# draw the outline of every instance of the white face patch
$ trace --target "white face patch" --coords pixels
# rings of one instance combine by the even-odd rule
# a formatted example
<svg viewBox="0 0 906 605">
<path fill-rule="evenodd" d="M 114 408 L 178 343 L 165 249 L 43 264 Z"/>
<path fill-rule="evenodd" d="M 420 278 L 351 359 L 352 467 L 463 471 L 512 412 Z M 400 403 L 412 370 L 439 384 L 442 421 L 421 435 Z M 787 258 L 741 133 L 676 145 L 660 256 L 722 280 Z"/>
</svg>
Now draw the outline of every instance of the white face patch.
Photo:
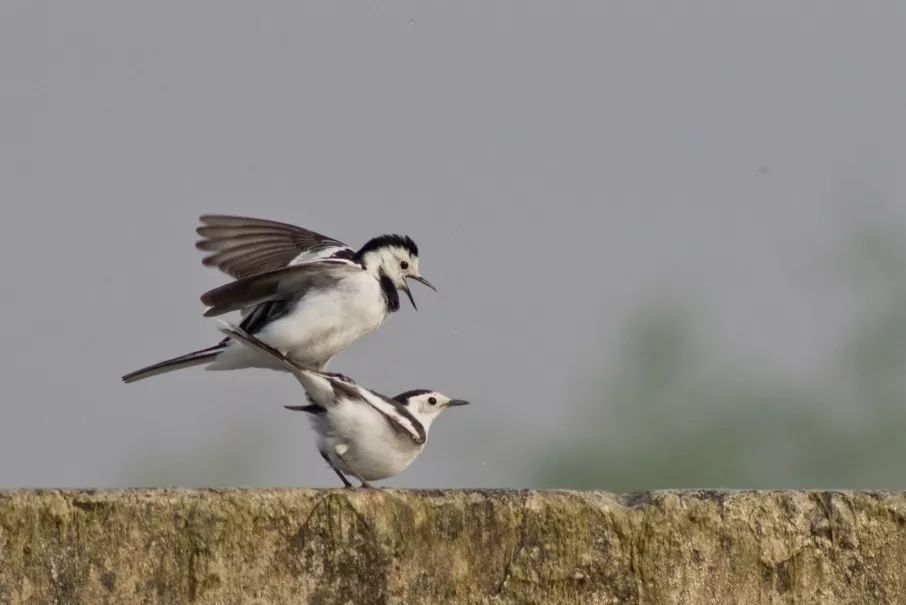
<svg viewBox="0 0 906 605">
<path fill-rule="evenodd" d="M 349 449 L 349 446 L 345 444 L 341 443 L 342 444 L 337 444 L 334 448 L 335 453 L 339 456 L 343 456 Z"/>
<path fill-rule="evenodd" d="M 391 246 L 367 253 L 365 259 L 366 266 L 374 271 L 380 270 L 399 288 L 405 287 L 405 277 L 418 275 L 418 258 L 413 256 L 404 248 L 396 246 Z M 404 262 L 406 266 L 403 269 Z"/>
<path fill-rule="evenodd" d="M 441 412 L 448 398 L 436 392 L 432 392 L 423 395 L 416 399 L 411 406 L 413 412 L 420 420 L 429 422 Z M 431 403 L 432 398 L 436 403 Z"/>
</svg>

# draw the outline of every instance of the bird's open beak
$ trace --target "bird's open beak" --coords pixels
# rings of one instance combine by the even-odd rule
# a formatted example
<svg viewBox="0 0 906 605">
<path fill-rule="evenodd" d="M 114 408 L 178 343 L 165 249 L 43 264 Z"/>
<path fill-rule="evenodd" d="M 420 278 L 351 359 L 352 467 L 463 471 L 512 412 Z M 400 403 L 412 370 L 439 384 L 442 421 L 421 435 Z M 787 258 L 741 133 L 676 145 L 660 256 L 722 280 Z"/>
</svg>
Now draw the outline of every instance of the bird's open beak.
<svg viewBox="0 0 906 605">
<path fill-rule="evenodd" d="M 452 399 L 454 400 L 449 401 L 447 405 L 448 406 L 458 406 L 469 405 L 470 403 L 469 401 L 460 399 Z"/>
<path fill-rule="evenodd" d="M 408 285 L 404 285 L 401 289 L 405 292 L 409 299 L 414 309 L 417 310 L 417 306 L 416 304 L 413 296 L 410 289 L 409 289 Z"/>
<path fill-rule="evenodd" d="M 438 292 L 437 291 L 436 287 L 431 284 L 428 280 L 420 276 L 408 276 L 412 279 L 421 283 L 430 288 L 436 292 Z"/>
<path fill-rule="evenodd" d="M 428 280 L 420 276 L 407 276 L 407 279 L 412 279 L 421 283 L 427 286 L 436 292 L 437 290 Z M 409 299 L 414 309 L 417 310 L 417 307 L 412 294 L 407 284 L 401 289 L 405 292 Z"/>
</svg>

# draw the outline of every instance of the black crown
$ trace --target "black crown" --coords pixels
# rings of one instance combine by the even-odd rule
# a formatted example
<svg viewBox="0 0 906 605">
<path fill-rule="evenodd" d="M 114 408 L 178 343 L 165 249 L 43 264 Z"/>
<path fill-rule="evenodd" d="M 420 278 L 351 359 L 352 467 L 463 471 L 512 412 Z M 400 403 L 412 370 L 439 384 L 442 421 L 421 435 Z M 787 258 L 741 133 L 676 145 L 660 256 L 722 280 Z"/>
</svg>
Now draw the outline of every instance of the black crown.
<svg viewBox="0 0 906 605">
<path fill-rule="evenodd" d="M 368 252 L 376 250 L 381 248 L 395 246 L 401 247 L 409 251 L 412 256 L 418 256 L 418 248 L 415 242 L 408 236 L 396 234 L 386 234 L 373 238 L 366 242 L 356 254 L 358 259 Z"/>
<path fill-rule="evenodd" d="M 397 394 L 393 399 L 398 402 L 403 404 L 407 404 L 409 399 L 432 392 L 431 390 L 425 389 L 416 389 Z"/>
</svg>

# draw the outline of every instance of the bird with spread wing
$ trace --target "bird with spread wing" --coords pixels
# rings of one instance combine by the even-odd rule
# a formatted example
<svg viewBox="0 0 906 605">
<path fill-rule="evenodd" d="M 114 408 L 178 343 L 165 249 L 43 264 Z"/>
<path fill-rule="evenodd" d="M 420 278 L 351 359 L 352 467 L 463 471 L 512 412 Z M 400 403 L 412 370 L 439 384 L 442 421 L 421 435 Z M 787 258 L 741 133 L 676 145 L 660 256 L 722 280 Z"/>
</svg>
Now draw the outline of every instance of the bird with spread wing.
<svg viewBox="0 0 906 605">
<path fill-rule="evenodd" d="M 359 338 L 376 330 L 400 305 L 399 291 L 406 293 L 414 308 L 415 302 L 407 283 L 409 278 L 435 289 L 419 272 L 418 246 L 409 236 L 390 234 L 373 237 L 357 251 L 337 240 L 297 226 L 263 219 L 220 215 L 203 215 L 197 233 L 203 237 L 195 246 L 209 253 L 203 260 L 203 265 L 215 267 L 237 279 L 202 295 L 201 300 L 208 308 L 204 315 L 209 317 L 239 310 L 243 316 L 240 328 L 301 366 L 321 370 L 335 356 Z M 184 368 L 204 364 L 211 370 L 228 370 L 255 367 L 287 371 L 285 364 L 227 337 L 216 345 L 157 363 L 122 376 L 126 383 Z"/>
</svg>

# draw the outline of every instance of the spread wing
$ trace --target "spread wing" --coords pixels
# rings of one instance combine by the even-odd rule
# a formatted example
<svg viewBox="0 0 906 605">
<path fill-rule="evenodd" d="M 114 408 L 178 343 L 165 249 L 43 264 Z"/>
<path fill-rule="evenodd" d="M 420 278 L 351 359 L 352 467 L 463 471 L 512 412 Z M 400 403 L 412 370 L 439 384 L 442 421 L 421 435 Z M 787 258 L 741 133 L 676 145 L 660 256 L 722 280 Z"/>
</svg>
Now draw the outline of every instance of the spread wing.
<svg viewBox="0 0 906 605">
<path fill-rule="evenodd" d="M 210 308 L 203 314 L 207 317 L 214 316 L 271 302 L 278 301 L 296 300 L 312 289 L 333 287 L 342 279 L 364 270 L 356 263 L 339 260 L 332 260 L 300 264 L 239 279 L 209 291 L 202 295 L 201 301 Z"/>
<path fill-rule="evenodd" d="M 206 266 L 213 266 L 236 278 L 242 278 L 304 262 L 313 262 L 329 259 L 352 259 L 356 253 L 340 241 L 294 225 L 262 219 L 212 214 L 200 216 L 201 225 L 196 231 L 203 238 L 196 243 L 197 249 L 212 252 L 201 261 Z"/>
</svg>

